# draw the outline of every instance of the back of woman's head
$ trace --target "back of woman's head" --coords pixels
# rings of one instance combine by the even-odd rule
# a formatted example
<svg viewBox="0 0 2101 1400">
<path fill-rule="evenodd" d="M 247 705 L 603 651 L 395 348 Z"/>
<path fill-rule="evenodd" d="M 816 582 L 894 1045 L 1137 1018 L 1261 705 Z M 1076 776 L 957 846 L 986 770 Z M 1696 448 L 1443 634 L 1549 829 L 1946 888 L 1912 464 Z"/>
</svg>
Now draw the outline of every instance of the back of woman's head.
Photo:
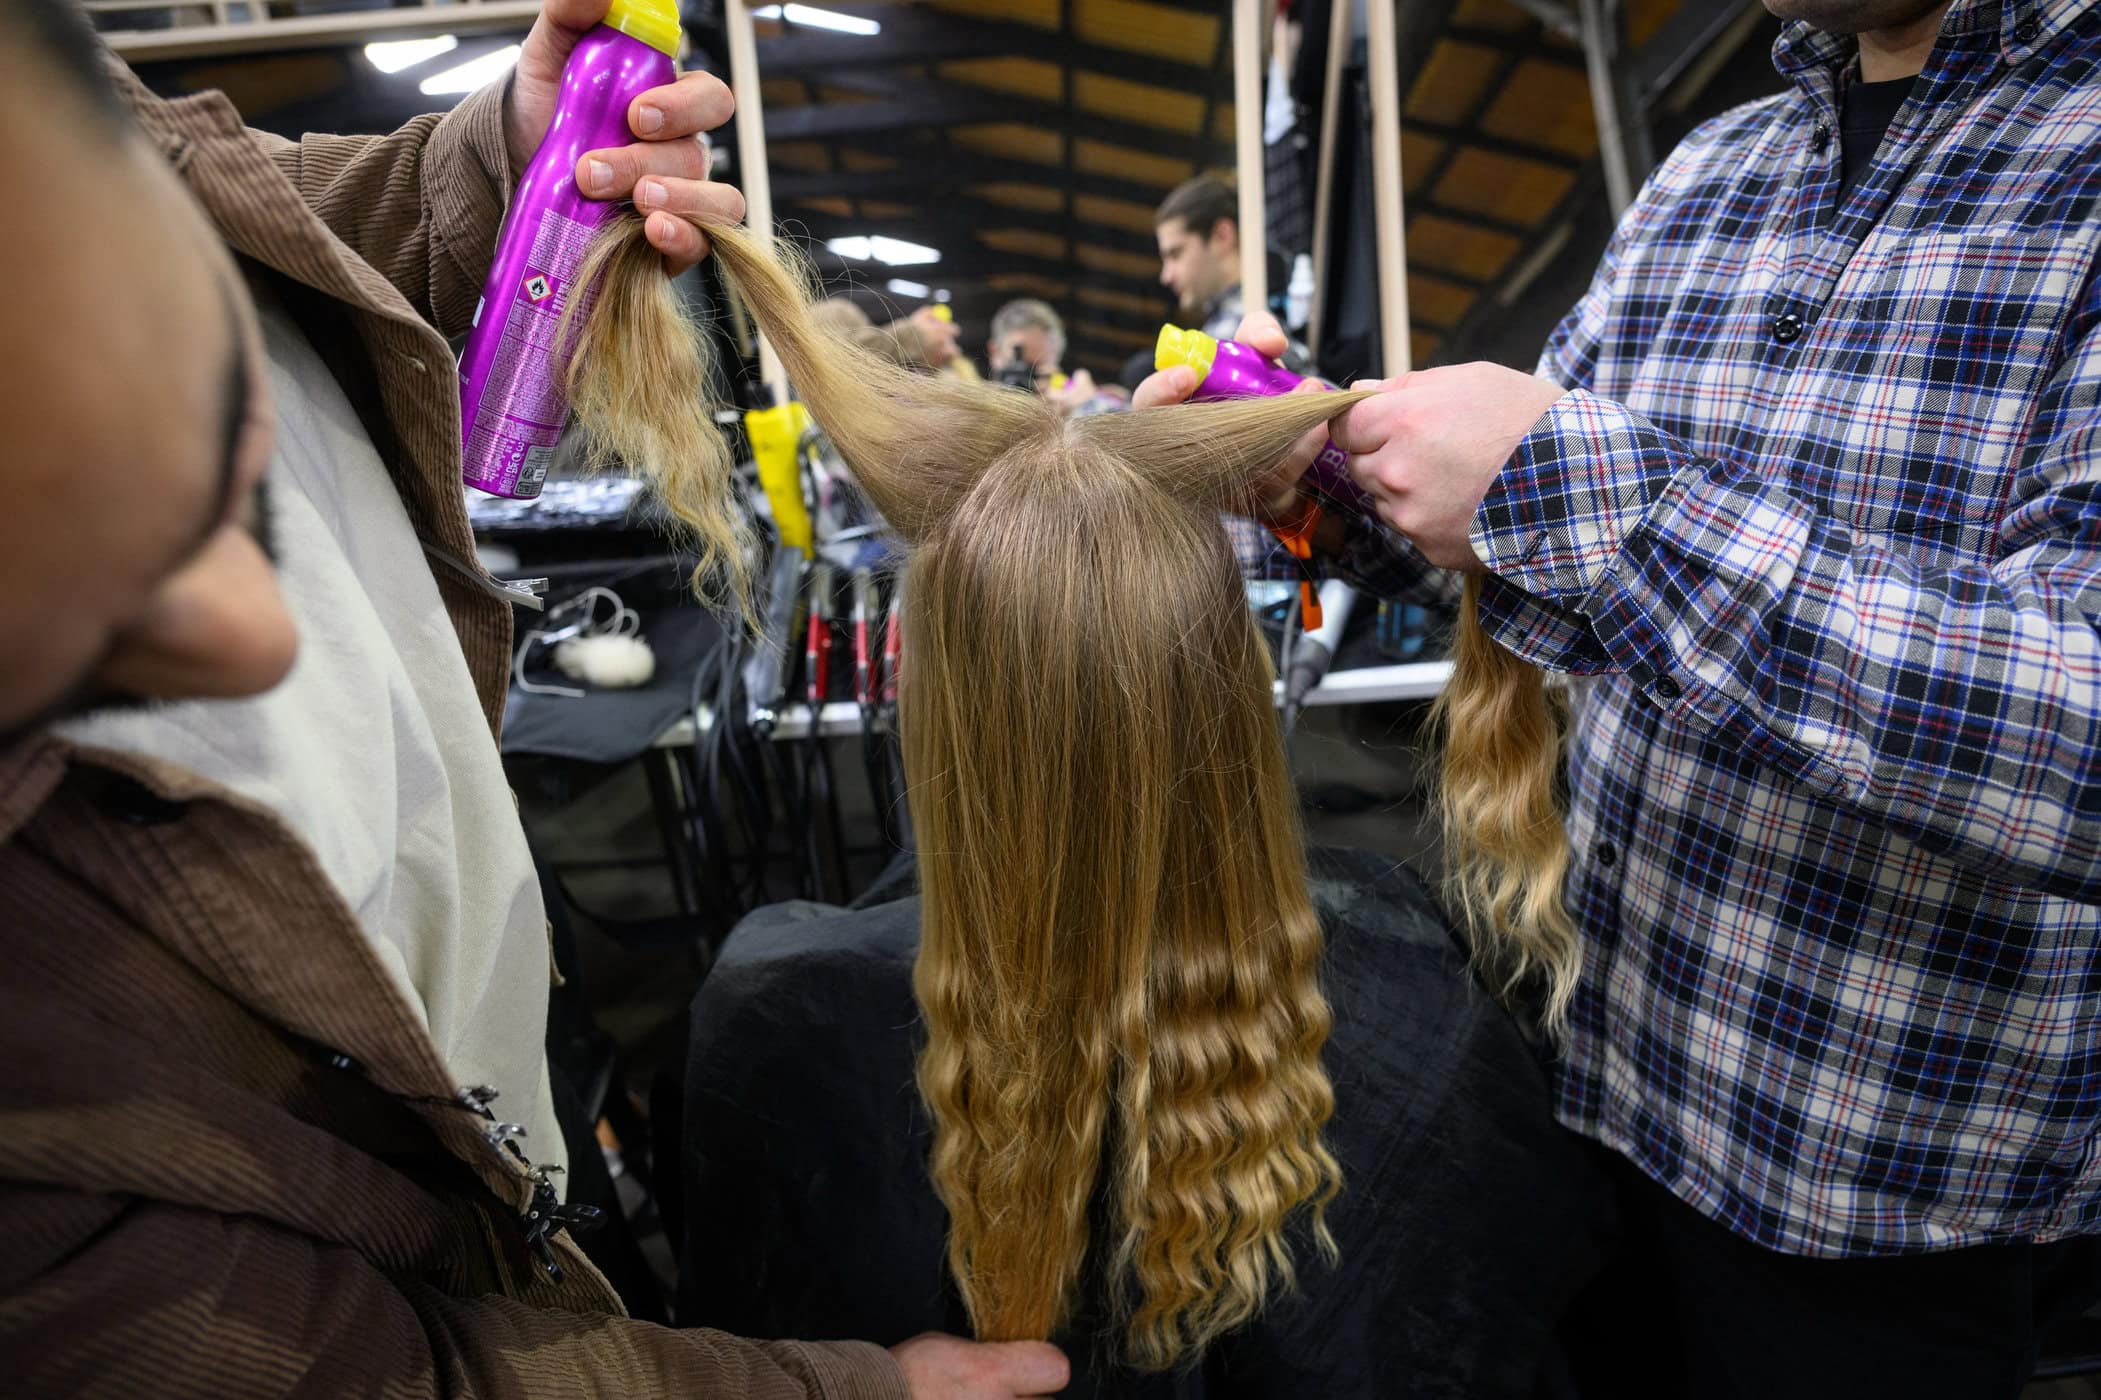
<svg viewBox="0 0 2101 1400">
<path fill-rule="evenodd" d="M 1213 509 L 1170 495 L 1086 435 L 1058 425 L 1001 457 L 915 555 L 909 585 L 903 722 L 926 909 L 917 988 L 930 1033 L 920 1078 L 938 1124 L 933 1176 L 953 1219 L 951 1260 L 982 1333 L 1042 1337 L 1060 1324 L 1087 1256 L 1089 1209 L 1099 1193 L 1115 1226 L 1104 1273 L 1123 1288 L 1131 1355 L 1166 1366 L 1253 1314 L 1290 1269 L 1284 1234 L 1291 1215 L 1330 1196 L 1337 1171 L 1318 1140 L 1333 1100 L 1317 1058 L 1329 1024 L 1315 975 L 1320 942 L 1271 703 L 1271 671 Z"/>
<path fill-rule="evenodd" d="M 901 722 L 925 899 L 916 984 L 927 1027 L 919 1080 L 936 1125 L 931 1174 L 952 1218 L 951 1266 L 981 1337 L 1045 1337 L 1069 1317 L 1084 1269 L 1108 1281 L 1129 1353 L 1144 1365 L 1171 1366 L 1251 1316 L 1291 1277 L 1290 1228 L 1300 1217 L 1325 1244 L 1318 1213 L 1338 1187 L 1338 1169 L 1319 1141 L 1333 1098 L 1319 1061 L 1329 1018 L 1315 978 L 1320 944 L 1272 694 L 1273 673 L 1217 519 L 1299 435 L 1354 403 L 1356 395 L 1300 396 L 1061 420 L 1036 396 L 992 385 L 912 374 L 812 324 L 806 282 L 742 229 L 710 229 L 716 256 L 857 481 L 908 544 Z M 593 322 L 612 327 L 597 348 L 613 356 L 662 290 L 652 263 L 615 257 Z M 615 395 L 581 393 L 602 414 L 618 411 Z M 1112 1221 L 1110 1240 L 1089 1241 L 1090 1218 Z M 579 381 L 621 376 L 580 361 Z"/>
</svg>

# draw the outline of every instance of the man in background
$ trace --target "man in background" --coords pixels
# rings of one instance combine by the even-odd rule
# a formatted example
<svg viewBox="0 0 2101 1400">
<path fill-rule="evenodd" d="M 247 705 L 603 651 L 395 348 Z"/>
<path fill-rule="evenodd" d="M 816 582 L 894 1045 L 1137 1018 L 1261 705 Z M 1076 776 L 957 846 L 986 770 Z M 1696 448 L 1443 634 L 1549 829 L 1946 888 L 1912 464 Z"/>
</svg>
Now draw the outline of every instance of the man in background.
<svg viewBox="0 0 2101 1400">
<path fill-rule="evenodd" d="M 1214 176 L 1199 175 L 1176 187 L 1155 211 L 1156 234 L 1162 264 L 1159 281 L 1175 295 L 1178 313 L 1184 321 L 1222 340 L 1231 338 L 1243 318 L 1236 191 Z"/>
<path fill-rule="evenodd" d="M 22 274 L 0 309 L 0 420 L 9 424 L 0 527 L 0 981 L 0 1369 L 10 1394 L 215 1396 L 291 1392 L 546 1396 L 1011 1397 L 1055 1390 L 1063 1363 L 1048 1347 L 989 1348 L 925 1337 L 886 1352 L 857 1343 L 765 1343 L 636 1323 L 574 1244 L 547 1157 L 560 1146 L 546 1103 L 542 1042 L 550 967 L 534 872 L 497 756 L 513 593 L 474 564 L 459 480 L 459 397 L 445 337 L 467 326 L 514 172 L 539 144 L 568 49 L 605 13 L 604 0 L 552 0 L 509 80 L 386 137 L 278 140 L 247 131 L 222 94 L 162 103 L 106 59 L 76 14 L 56 0 L 6 0 L 0 7 L 0 180 L 39 193 L 0 216 L 0 261 Z M 721 83 L 695 74 L 635 100 L 632 144 L 587 155 L 578 172 L 597 195 L 636 198 L 669 265 L 688 265 L 705 251 L 695 218 L 737 219 L 738 196 L 708 182 L 696 134 L 730 114 Z"/>
<path fill-rule="evenodd" d="M 1102 389 L 1084 367 L 1066 375 L 1061 366 L 1067 343 L 1064 321 L 1048 303 L 1036 298 L 1020 298 L 1002 305 L 993 318 L 987 349 L 993 379 L 1018 387 L 1032 388 L 1068 417 L 1115 411 L 1127 406 L 1127 401 Z"/>
<path fill-rule="evenodd" d="M 1241 248 L 1237 219 L 1237 193 L 1233 187 L 1212 176 L 1202 174 L 1175 188 L 1155 211 L 1156 233 L 1162 265 L 1159 281 L 1176 296 L 1178 313 L 1186 326 L 1198 327 L 1219 340 L 1233 339 L 1246 314 L 1241 287 Z M 1279 362 L 1300 375 L 1316 373 L 1310 351 L 1295 340 L 1288 340 Z"/>
</svg>

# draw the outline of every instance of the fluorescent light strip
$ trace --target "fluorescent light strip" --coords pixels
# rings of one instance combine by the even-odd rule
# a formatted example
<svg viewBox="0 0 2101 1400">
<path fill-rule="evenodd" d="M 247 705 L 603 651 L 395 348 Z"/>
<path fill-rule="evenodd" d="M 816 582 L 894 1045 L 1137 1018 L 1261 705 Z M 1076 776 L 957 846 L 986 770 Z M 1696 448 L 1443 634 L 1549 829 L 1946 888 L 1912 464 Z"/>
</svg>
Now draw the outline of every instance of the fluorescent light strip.
<svg viewBox="0 0 2101 1400">
<path fill-rule="evenodd" d="M 902 296 L 918 298 L 926 298 L 930 292 L 930 288 L 924 284 L 903 279 L 890 279 L 887 283 L 887 290 Z"/>
<path fill-rule="evenodd" d="M 364 47 L 364 55 L 380 72 L 391 74 L 408 69 L 457 48 L 458 38 L 450 33 L 433 37 L 368 43 Z"/>
<path fill-rule="evenodd" d="M 935 248 L 877 234 L 868 239 L 870 256 L 877 261 L 894 266 L 906 266 L 938 262 L 942 254 Z"/>
<path fill-rule="evenodd" d="M 857 236 L 831 238 L 826 245 L 830 251 L 842 257 L 863 261 L 873 261 L 892 266 L 908 266 L 938 262 L 942 254 L 935 248 L 885 236 Z"/>
<path fill-rule="evenodd" d="M 754 19 L 784 19 L 789 23 L 865 37 L 880 34 L 882 25 L 875 20 L 801 4 L 769 5 L 753 10 Z"/>
<path fill-rule="evenodd" d="M 520 45 L 512 45 L 488 53 L 425 79 L 419 85 L 419 90 L 426 95 L 464 94 L 474 91 L 503 76 L 517 63 L 521 52 Z"/>
</svg>

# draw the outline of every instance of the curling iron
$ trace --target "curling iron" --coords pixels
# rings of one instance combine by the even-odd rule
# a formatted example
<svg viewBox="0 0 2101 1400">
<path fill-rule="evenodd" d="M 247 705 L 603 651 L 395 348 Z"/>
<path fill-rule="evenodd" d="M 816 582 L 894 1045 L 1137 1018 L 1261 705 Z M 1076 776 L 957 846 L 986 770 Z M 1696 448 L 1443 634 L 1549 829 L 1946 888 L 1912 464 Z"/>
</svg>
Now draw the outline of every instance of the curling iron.
<svg viewBox="0 0 2101 1400">
<path fill-rule="evenodd" d="M 1284 679 L 1283 722 L 1286 734 L 1291 731 L 1309 695 L 1320 683 L 1330 669 L 1357 596 L 1355 589 L 1340 580 L 1331 579 L 1322 584 L 1319 591 L 1321 621 L 1297 639 L 1290 653 Z"/>
<path fill-rule="evenodd" d="M 828 696 L 831 641 L 830 610 L 831 570 L 829 565 L 820 562 L 811 570 L 805 653 L 806 700 L 809 707 L 812 734 L 817 734 L 822 708 Z"/>
<path fill-rule="evenodd" d="M 854 666 L 854 691 L 856 699 L 865 713 L 873 708 L 877 700 L 875 671 L 871 649 L 870 631 L 877 593 L 875 577 L 872 571 L 864 569 L 854 572 L 852 588 L 852 639 Z"/>
<path fill-rule="evenodd" d="M 763 635 L 759 639 L 746 666 L 745 690 L 753 707 L 751 721 L 753 730 L 763 738 L 771 734 L 787 701 L 787 655 L 793 634 L 799 580 L 804 563 L 802 554 L 790 546 L 777 547 L 768 573 Z"/>
</svg>

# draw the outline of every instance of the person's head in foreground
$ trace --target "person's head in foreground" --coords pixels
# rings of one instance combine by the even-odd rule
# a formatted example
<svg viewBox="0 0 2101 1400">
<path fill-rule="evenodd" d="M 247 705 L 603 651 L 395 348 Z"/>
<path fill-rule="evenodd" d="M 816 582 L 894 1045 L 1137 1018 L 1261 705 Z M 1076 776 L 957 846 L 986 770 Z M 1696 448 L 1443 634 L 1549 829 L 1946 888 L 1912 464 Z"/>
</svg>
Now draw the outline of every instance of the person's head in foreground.
<svg viewBox="0 0 2101 1400">
<path fill-rule="evenodd" d="M 0 741 L 83 708 L 157 698 L 246 695 L 270 688 L 287 673 L 298 642 L 265 549 L 260 488 L 271 445 L 270 413 L 251 312 L 229 255 L 168 164 L 135 128 L 102 74 L 93 42 L 69 10 L 51 0 L 15 0 L 4 8 L 12 38 L 0 54 L 0 177 L 21 192 L 0 222 L 0 265 L 18 270 L 0 304 L 0 413 L 10 439 L 0 464 L 0 657 Z"/>
</svg>

